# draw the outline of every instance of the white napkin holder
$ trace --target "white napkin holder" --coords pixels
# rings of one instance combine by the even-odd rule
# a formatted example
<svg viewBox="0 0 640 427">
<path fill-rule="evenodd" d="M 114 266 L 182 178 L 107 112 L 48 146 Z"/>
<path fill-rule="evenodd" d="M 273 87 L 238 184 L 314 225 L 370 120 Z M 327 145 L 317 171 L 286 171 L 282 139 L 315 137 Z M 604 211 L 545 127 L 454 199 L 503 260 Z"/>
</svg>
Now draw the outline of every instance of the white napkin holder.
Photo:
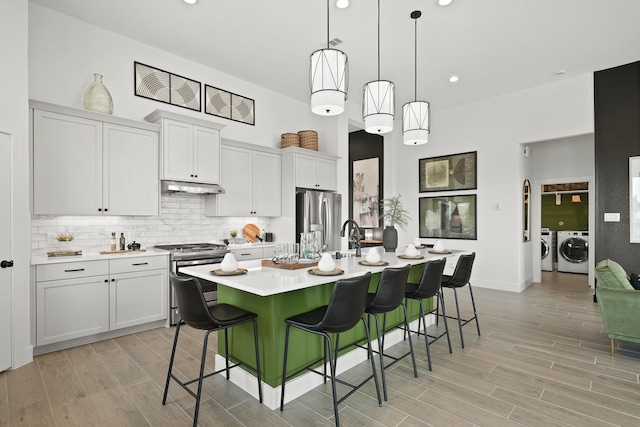
<svg viewBox="0 0 640 427">
<path fill-rule="evenodd" d="M 433 250 L 439 252 L 443 252 L 445 249 L 443 243 L 439 240 L 438 240 L 434 243 Z"/>
<path fill-rule="evenodd" d="M 420 253 L 419 252 L 416 248 L 413 243 L 411 243 L 407 245 L 404 255 L 411 257 L 415 257 L 416 256 Z"/>
</svg>

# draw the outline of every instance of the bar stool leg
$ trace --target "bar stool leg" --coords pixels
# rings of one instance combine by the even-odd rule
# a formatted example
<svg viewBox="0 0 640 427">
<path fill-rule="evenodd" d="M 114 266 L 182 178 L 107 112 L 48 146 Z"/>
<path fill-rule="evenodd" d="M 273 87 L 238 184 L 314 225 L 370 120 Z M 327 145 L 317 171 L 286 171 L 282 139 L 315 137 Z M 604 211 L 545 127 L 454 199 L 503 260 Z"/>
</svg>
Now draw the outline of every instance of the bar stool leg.
<svg viewBox="0 0 640 427">
<path fill-rule="evenodd" d="M 452 353 L 452 349 L 449 332 L 446 314 L 445 308 L 444 299 L 442 292 L 439 292 L 438 296 L 437 301 L 439 300 L 441 302 L 442 308 L 442 312 L 443 320 L 445 328 L 445 333 L 447 338 L 448 346 L 450 354 Z M 438 318 L 436 313 L 436 319 Z"/>
<path fill-rule="evenodd" d="M 290 326 L 288 323 L 286 327 L 285 338 L 285 345 L 282 376 L 281 394 L 281 398 L 280 411 L 283 411 L 285 392 L 286 374 L 288 354 L 289 335 L 290 331 Z"/>
<path fill-rule="evenodd" d="M 255 319 L 252 319 L 253 328 L 254 336 L 255 351 L 256 359 L 256 372 L 258 384 L 259 402 L 263 403 L 262 385 L 261 380 L 261 371 L 259 353 L 259 347 L 257 327 L 257 323 Z"/>
<path fill-rule="evenodd" d="M 456 288 L 452 288 L 454 292 L 455 301 L 456 303 L 457 319 L 459 327 L 460 337 L 461 343 L 461 347 L 464 348 L 464 343 L 462 327 L 460 312 L 459 308 L 459 304 L 457 296 Z"/>
<path fill-rule="evenodd" d="M 228 381 L 230 378 L 229 359 L 228 354 L 229 356 L 228 334 L 227 333 L 228 329 L 226 328 L 224 329 L 225 349 L 225 356 L 226 376 Z"/>
<path fill-rule="evenodd" d="M 418 376 L 414 350 L 412 342 L 411 335 L 410 334 L 408 335 L 413 368 L 414 372 L 414 376 L 417 378 Z M 402 305 L 402 306 L 404 313 L 405 331 L 409 331 L 409 326 L 407 309 L 406 305 Z"/>
<path fill-rule="evenodd" d="M 171 354 L 167 377 L 162 404 L 165 406 L 168 393 L 169 386 L 172 373 L 172 369 L 177 346 L 178 339 L 180 328 L 181 323 L 181 319 L 177 322 L 176 331 L 174 338 L 174 341 Z"/>
<path fill-rule="evenodd" d="M 382 405 L 382 401 L 380 392 L 378 379 L 375 366 L 375 359 L 371 353 L 369 356 L 371 362 L 372 370 L 376 391 L 379 404 L 380 408 Z M 362 321 L 364 324 L 367 341 L 370 343 L 370 339 L 369 326 L 365 318 L 362 316 Z"/>
<path fill-rule="evenodd" d="M 326 342 L 326 346 L 328 347 L 329 351 L 329 361 L 330 365 L 332 393 L 333 407 L 334 407 L 335 423 L 336 427 L 340 426 L 339 420 L 336 383 L 335 376 L 335 370 L 337 358 L 337 347 L 339 338 L 339 334 L 337 334 L 336 339 L 336 345 L 335 360 L 334 357 L 334 353 L 333 348 L 331 344 L 331 337 L 327 334 L 322 334 Z"/>
<path fill-rule="evenodd" d="M 471 298 L 472 305 L 478 333 L 479 337 L 481 335 L 480 330 L 477 314 L 476 309 L 473 293 L 472 288 L 470 283 L 468 284 Z"/>
<path fill-rule="evenodd" d="M 432 364 L 430 355 L 429 342 L 429 338 L 427 334 L 427 328 L 424 310 L 423 305 L 423 301 L 424 300 L 420 299 L 418 300 L 420 306 L 419 317 L 423 319 L 424 327 L 425 343 L 427 355 L 429 372 L 430 371 L 432 371 Z M 418 332 L 419 334 L 419 329 Z"/>
<path fill-rule="evenodd" d="M 194 415 L 193 427 L 197 427 L 201 395 L 202 391 L 202 385 L 204 373 L 206 358 L 206 354 L 209 336 L 211 330 L 206 332 L 206 333 L 204 338 L 200 369 L 198 383 L 196 398 L 196 403 Z M 227 331 L 225 328 L 225 335 Z"/>
<path fill-rule="evenodd" d="M 378 345 L 378 351 L 380 363 L 380 367 L 382 383 L 384 398 L 385 401 L 387 401 L 387 393 L 385 373 L 384 364 L 384 357 L 383 353 L 384 349 L 383 338 L 381 337 L 381 333 L 379 323 L 379 317 L 377 313 L 373 313 L 376 325 L 376 329 Z M 371 346 L 369 343 L 368 348 L 368 353 L 371 354 Z"/>
</svg>

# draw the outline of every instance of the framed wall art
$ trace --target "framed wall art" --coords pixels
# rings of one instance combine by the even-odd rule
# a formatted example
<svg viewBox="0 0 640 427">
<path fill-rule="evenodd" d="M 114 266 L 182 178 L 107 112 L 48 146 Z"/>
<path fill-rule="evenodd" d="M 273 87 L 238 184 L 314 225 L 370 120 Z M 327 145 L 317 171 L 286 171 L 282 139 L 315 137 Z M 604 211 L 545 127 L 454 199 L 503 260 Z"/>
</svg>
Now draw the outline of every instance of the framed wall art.
<svg viewBox="0 0 640 427">
<path fill-rule="evenodd" d="M 363 130 L 349 133 L 349 174 L 350 178 L 349 199 L 349 217 L 359 224 L 359 228 L 369 229 L 369 238 L 382 233 L 381 209 L 383 177 L 383 163 L 384 151 L 383 140 L 381 136 L 367 133 Z"/>
<path fill-rule="evenodd" d="M 245 97 L 211 86 L 205 84 L 205 113 L 251 125 L 255 125 L 255 100 Z"/>
<path fill-rule="evenodd" d="M 476 194 L 466 195 L 427 197 L 419 198 L 419 236 L 422 238 L 437 238 L 477 240 L 477 214 Z"/>
<path fill-rule="evenodd" d="M 459 190 L 477 189 L 477 152 L 462 153 L 438 157 L 419 159 L 419 192 L 427 192 Z"/>
<path fill-rule="evenodd" d="M 165 103 L 197 111 L 201 111 L 201 86 L 200 82 L 163 70 L 143 64 L 138 62 L 134 62 L 134 73 L 135 95 L 146 98 Z"/>
</svg>

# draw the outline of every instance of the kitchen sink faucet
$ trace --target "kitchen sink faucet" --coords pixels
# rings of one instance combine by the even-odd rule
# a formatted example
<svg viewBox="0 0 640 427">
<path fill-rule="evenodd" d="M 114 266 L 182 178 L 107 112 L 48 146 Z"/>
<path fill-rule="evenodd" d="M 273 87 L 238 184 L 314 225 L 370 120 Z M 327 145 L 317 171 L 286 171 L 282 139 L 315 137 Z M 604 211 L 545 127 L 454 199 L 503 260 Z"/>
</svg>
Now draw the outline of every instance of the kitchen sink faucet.
<svg viewBox="0 0 640 427">
<path fill-rule="evenodd" d="M 356 251 L 355 256 L 357 257 L 361 257 L 361 249 L 360 230 L 359 226 L 354 220 L 350 219 L 349 219 L 344 222 L 340 234 L 341 238 L 345 236 L 345 231 L 347 224 L 352 224 L 355 228 L 355 233 L 353 231 L 350 236 L 354 234 L 355 234 L 355 238 Z"/>
</svg>

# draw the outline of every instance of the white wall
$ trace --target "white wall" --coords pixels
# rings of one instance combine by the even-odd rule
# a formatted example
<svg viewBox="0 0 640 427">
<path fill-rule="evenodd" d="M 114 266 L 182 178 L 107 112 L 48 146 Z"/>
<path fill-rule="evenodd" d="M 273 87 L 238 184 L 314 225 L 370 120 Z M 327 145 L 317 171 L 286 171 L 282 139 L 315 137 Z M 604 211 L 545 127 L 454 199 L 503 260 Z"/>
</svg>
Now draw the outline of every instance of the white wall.
<svg viewBox="0 0 640 427">
<path fill-rule="evenodd" d="M 11 258 L 15 261 L 11 273 L 12 290 L 11 303 L 13 318 L 11 325 L 1 325 L 12 329 L 12 366 L 16 368 L 32 361 L 32 349 L 30 341 L 29 306 L 30 308 L 29 281 L 30 250 L 29 243 L 29 206 L 28 202 L 29 188 L 29 174 L 28 93 L 27 33 L 28 21 L 28 4 L 26 0 L 3 0 L 0 4 L 0 50 L 2 61 L 0 76 L 3 83 L 2 96 L 0 100 L 0 131 L 11 135 L 12 164 L 12 183 L 0 183 L 0 185 L 11 185 L 12 200 L 11 237 Z"/>
<path fill-rule="evenodd" d="M 522 241 L 521 206 L 522 181 L 526 178 L 531 179 L 532 168 L 523 161 L 522 143 L 593 133 L 593 75 L 584 75 L 576 77 L 444 110 L 437 110 L 437 106 L 433 106 L 431 139 L 427 146 L 403 147 L 399 128 L 394 133 L 395 161 L 393 165 L 394 193 L 401 193 L 413 219 L 407 232 L 399 232 L 399 245 L 409 243 L 418 234 L 418 197 L 453 193 L 430 193 L 418 194 L 418 159 L 470 151 L 478 151 L 478 190 L 464 192 L 477 194 L 478 240 L 450 240 L 445 242 L 448 247 L 477 251 L 473 275 L 474 285 L 517 291 L 527 286 L 531 280 L 530 251 Z M 385 194 L 392 194 L 386 187 Z"/>
</svg>

